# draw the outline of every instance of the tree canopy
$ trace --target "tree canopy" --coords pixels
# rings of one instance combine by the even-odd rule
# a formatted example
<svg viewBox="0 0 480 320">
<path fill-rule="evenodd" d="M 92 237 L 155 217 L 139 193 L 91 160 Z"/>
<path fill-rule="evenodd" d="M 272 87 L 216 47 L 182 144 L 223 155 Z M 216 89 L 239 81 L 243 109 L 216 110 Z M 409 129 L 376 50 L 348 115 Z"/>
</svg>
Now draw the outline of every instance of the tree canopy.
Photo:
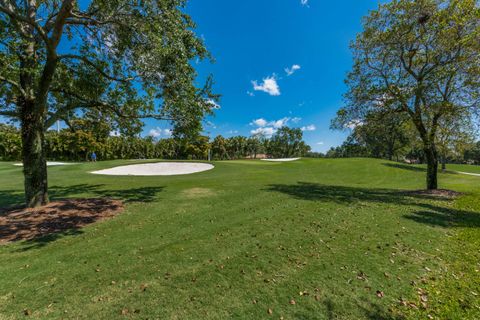
<svg viewBox="0 0 480 320">
<path fill-rule="evenodd" d="M 214 100 L 219 97 L 211 93 L 211 78 L 204 87 L 196 87 L 196 73 L 191 61 L 210 57 L 202 41 L 194 32 L 195 24 L 184 11 L 186 0 L 93 0 L 85 3 L 72 0 L 48 0 L 44 1 L 28 0 L 0 0 L 0 100 L 0 115 L 19 121 L 22 128 L 23 155 L 26 197 L 27 204 L 34 206 L 48 202 L 46 175 L 45 155 L 43 151 L 44 132 L 59 119 L 69 122 L 73 118 L 83 115 L 103 119 L 118 131 L 138 131 L 142 118 L 152 118 L 170 121 L 178 128 L 185 128 L 197 123 L 216 105 Z"/>
<path fill-rule="evenodd" d="M 437 189 L 438 152 L 436 147 L 439 128 L 443 120 L 478 115 L 480 97 L 479 92 L 480 76 L 480 8 L 476 0 L 394 0 L 379 6 L 378 10 L 373 11 L 364 19 L 363 29 L 352 45 L 354 65 L 346 81 L 349 90 L 346 95 L 346 106 L 339 110 L 336 121 L 346 126 L 354 121 L 360 122 L 371 112 L 391 113 L 400 117 L 407 116 L 416 129 L 419 138 L 423 145 L 423 150 L 428 163 L 427 182 L 427 189 Z"/>
</svg>

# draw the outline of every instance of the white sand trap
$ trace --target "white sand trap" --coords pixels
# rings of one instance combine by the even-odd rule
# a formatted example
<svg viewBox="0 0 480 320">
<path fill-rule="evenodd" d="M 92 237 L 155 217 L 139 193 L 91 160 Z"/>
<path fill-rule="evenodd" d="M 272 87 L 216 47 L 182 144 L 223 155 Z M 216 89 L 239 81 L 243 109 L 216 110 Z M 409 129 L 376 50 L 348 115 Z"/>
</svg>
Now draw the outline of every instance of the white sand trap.
<svg viewBox="0 0 480 320">
<path fill-rule="evenodd" d="M 296 161 L 300 159 L 301 158 L 285 158 L 281 159 L 261 159 L 262 161 L 279 162 L 287 162 Z"/>
<path fill-rule="evenodd" d="M 47 166 L 58 166 L 73 165 L 77 163 L 71 163 L 57 162 L 53 162 L 47 161 Z M 23 166 L 23 164 L 21 163 L 18 163 L 14 164 L 14 166 Z"/>
<path fill-rule="evenodd" d="M 98 171 L 90 172 L 93 174 L 107 175 L 130 176 L 160 176 L 183 175 L 206 171 L 213 169 L 214 165 L 203 163 L 175 162 L 162 162 L 158 163 L 152 163 L 132 165 L 122 166 Z"/>
</svg>

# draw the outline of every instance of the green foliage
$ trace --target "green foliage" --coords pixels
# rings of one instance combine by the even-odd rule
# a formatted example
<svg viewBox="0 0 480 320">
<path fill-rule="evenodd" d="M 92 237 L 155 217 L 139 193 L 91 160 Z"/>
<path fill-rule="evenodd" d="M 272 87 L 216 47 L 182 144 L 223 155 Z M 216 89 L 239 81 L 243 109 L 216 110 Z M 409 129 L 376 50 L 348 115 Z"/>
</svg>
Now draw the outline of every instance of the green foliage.
<svg viewBox="0 0 480 320">
<path fill-rule="evenodd" d="M 477 64 L 480 59 L 480 8 L 476 0 L 394 0 L 384 4 L 364 18 L 363 30 L 352 44 L 354 59 L 354 65 L 346 80 L 348 91 L 345 97 L 347 105 L 339 111 L 333 123 L 333 127 L 345 127 L 354 122 L 361 122 L 372 112 L 389 113 L 410 119 L 422 144 L 428 164 L 427 185 L 429 189 L 437 188 L 436 168 L 438 164 L 437 142 L 442 121 L 455 120 L 476 115 L 480 108 L 480 97 L 479 93 L 480 75 Z"/>
<path fill-rule="evenodd" d="M 20 134 L 15 127 L 3 124 L 0 124 L 0 160 L 7 160 L 7 161 L 20 159 L 22 146 Z"/>
<path fill-rule="evenodd" d="M 294 129 L 287 127 L 282 127 L 273 135 L 268 144 L 267 150 L 269 154 L 276 158 L 288 158 L 296 156 L 301 156 L 305 154 L 310 151 L 310 147 L 306 145 L 303 141 L 303 134 L 302 130 L 298 128 Z"/>
<path fill-rule="evenodd" d="M 0 96 L 1 102 L 0 115 L 19 122 L 22 130 L 22 153 L 25 181 L 25 199 L 28 206 L 35 207 L 48 203 L 48 194 L 45 133 L 56 121 L 61 120 L 72 126 L 78 125 L 82 118 L 92 126 L 92 121 L 100 120 L 102 127 L 95 135 L 105 135 L 106 124 L 113 131 L 132 137 L 140 132 L 143 118 L 151 118 L 169 121 L 174 127 L 174 136 L 185 135 L 192 139 L 201 129 L 201 121 L 205 115 L 211 114 L 218 96 L 211 92 L 213 82 L 210 76 L 203 88 L 196 85 L 197 74 L 192 62 L 210 57 L 202 41 L 194 32 L 195 24 L 185 12 L 186 0 L 147 0 L 143 1 L 117 0 L 94 0 L 83 3 L 73 0 L 24 1 L 18 0 L 0 1 Z M 86 154 L 86 148 L 91 144 L 88 136 L 84 142 L 79 135 L 81 130 L 68 137 L 70 143 L 76 139 L 80 153 Z"/>
<path fill-rule="evenodd" d="M 225 138 L 221 136 L 216 137 L 211 144 L 213 158 L 218 160 L 235 159 L 248 158 L 255 159 L 260 154 L 265 154 L 277 158 L 285 158 L 297 156 L 305 156 L 310 151 L 310 147 L 303 140 L 303 132 L 299 129 L 293 129 L 286 127 L 280 129 L 269 139 L 259 136 L 246 137 L 242 136 L 236 136 L 229 138 Z"/>
</svg>

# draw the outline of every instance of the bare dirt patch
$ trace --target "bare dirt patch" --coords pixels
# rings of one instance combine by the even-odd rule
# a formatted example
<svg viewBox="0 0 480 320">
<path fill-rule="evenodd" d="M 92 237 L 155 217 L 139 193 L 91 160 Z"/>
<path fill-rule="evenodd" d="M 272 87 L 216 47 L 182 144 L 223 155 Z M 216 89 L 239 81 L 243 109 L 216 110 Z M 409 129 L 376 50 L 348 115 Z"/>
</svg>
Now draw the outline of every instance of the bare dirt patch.
<svg viewBox="0 0 480 320">
<path fill-rule="evenodd" d="M 404 193 L 405 195 L 416 196 L 422 196 L 436 198 L 450 199 L 454 199 L 462 195 L 462 193 L 451 190 L 443 189 L 439 189 L 435 190 L 420 190 L 408 191 Z"/>
<path fill-rule="evenodd" d="M 71 199 L 52 202 L 46 206 L 34 209 L 28 208 L 0 209 L 0 244 L 23 240 L 33 240 L 48 235 L 66 233 L 77 230 L 85 226 L 114 216 L 120 213 L 124 209 L 122 201 L 103 198 L 96 198 L 94 199 Z"/>
</svg>

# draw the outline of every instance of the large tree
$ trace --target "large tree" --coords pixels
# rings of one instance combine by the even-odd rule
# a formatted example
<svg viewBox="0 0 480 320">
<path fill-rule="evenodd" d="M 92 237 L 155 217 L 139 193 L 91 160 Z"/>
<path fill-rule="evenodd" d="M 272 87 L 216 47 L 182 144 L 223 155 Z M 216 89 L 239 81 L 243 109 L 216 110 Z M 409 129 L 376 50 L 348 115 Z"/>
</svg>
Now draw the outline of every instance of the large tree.
<svg viewBox="0 0 480 320">
<path fill-rule="evenodd" d="M 184 126 L 190 121 L 196 122 L 215 105 L 209 91 L 209 86 L 205 89 L 195 87 L 196 74 L 191 61 L 209 56 L 203 44 L 193 31 L 194 23 L 183 11 L 187 0 L 94 0 L 82 2 L 71 0 L 0 0 L 0 115 L 15 119 L 20 123 L 22 135 L 25 184 L 25 199 L 28 206 L 38 206 L 48 202 L 47 173 L 44 144 L 45 131 L 59 119 L 68 121 L 69 117 L 95 113 L 99 117 L 118 124 L 118 129 L 140 124 L 140 119 L 148 117 L 172 121 Z"/>
<path fill-rule="evenodd" d="M 277 131 L 272 137 L 269 142 L 267 149 L 268 153 L 275 157 L 283 158 L 287 158 L 297 156 L 303 156 L 310 151 L 310 147 L 303 141 L 303 131 L 299 128 L 291 128 L 284 126 Z"/>
<path fill-rule="evenodd" d="M 353 121 L 361 121 L 370 112 L 380 110 L 408 117 L 413 124 L 421 141 L 428 166 L 427 173 L 427 189 L 437 189 L 438 152 L 436 145 L 439 127 L 444 119 L 461 114 L 470 116 L 477 111 L 479 106 L 480 60 L 480 9 L 476 0 L 394 0 L 379 6 L 378 10 L 373 11 L 364 19 L 363 32 L 358 35 L 352 46 L 354 57 L 354 66 L 346 81 L 349 90 L 346 96 L 347 105 L 338 112 L 338 121 L 347 124 Z"/>
</svg>

